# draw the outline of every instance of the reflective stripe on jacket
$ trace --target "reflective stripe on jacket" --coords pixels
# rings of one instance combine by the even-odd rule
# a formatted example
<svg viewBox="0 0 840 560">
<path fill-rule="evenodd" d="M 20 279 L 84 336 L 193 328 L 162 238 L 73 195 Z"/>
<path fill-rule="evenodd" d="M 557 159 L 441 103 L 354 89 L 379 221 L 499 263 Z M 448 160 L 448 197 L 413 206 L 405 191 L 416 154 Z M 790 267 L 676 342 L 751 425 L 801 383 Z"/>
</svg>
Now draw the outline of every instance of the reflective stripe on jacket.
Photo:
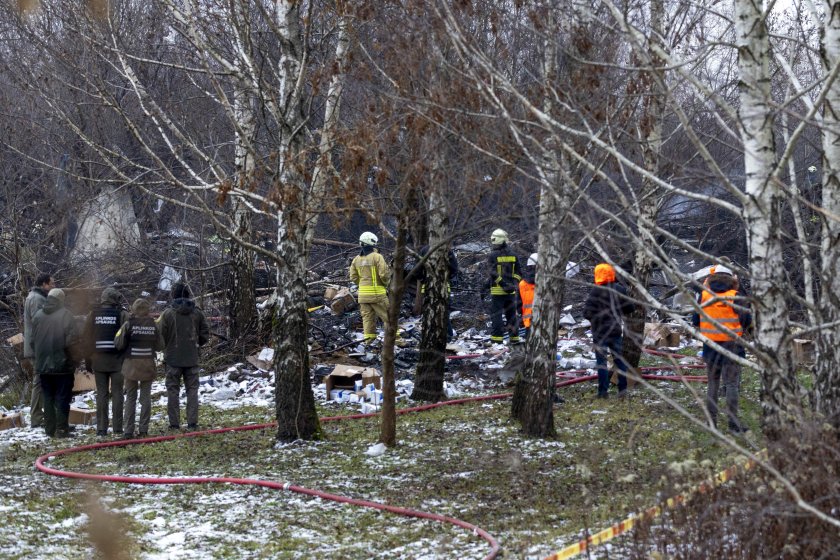
<svg viewBox="0 0 840 560">
<path fill-rule="evenodd" d="M 488 282 L 491 295 L 511 295 L 516 293 L 518 282 L 522 279 L 519 262 L 515 254 L 510 251 L 505 243 L 491 252 L 488 257 L 488 262 L 490 269 Z"/>
<path fill-rule="evenodd" d="M 726 342 L 734 340 L 736 336 L 741 337 L 743 332 L 739 317 L 733 305 L 737 290 L 730 290 L 719 293 L 714 293 L 704 290 L 701 296 L 701 305 L 703 312 L 700 316 L 699 330 L 704 337 L 716 342 Z M 726 331 L 715 325 L 712 321 L 719 323 Z"/>
<path fill-rule="evenodd" d="M 354 258 L 350 267 L 350 276 L 352 281 L 358 285 L 359 303 L 370 303 L 379 297 L 387 295 L 387 286 L 390 279 L 390 270 L 383 256 L 377 252 L 372 252 L 366 255 L 359 255 Z"/>
<path fill-rule="evenodd" d="M 110 307 L 104 307 L 94 311 L 92 319 L 93 323 L 94 351 L 100 353 L 116 353 L 114 339 L 120 327 L 121 309 Z"/>
<path fill-rule="evenodd" d="M 519 288 L 520 298 L 522 302 L 522 307 L 521 314 L 524 327 L 528 329 L 531 325 L 532 312 L 535 292 L 535 284 L 530 283 L 523 279 L 519 284 Z"/>
</svg>

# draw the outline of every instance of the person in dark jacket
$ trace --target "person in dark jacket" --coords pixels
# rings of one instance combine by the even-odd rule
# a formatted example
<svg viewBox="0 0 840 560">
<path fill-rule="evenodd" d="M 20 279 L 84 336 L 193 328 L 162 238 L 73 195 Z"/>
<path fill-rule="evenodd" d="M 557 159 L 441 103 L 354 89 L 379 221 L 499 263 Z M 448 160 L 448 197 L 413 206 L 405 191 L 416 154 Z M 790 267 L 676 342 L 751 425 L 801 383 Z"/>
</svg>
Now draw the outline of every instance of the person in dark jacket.
<svg viewBox="0 0 840 560">
<path fill-rule="evenodd" d="M 710 345 L 709 340 L 737 356 L 744 357 L 745 351 L 741 337 L 752 327 L 752 317 L 747 299 L 739 293 L 739 281 L 731 270 L 722 265 L 717 265 L 706 281 L 698 302 L 703 312 L 693 314 L 693 323 L 704 337 L 703 358 L 706 364 L 708 377 L 706 407 L 713 426 L 717 427 L 718 405 L 721 382 L 724 386 L 729 431 L 738 434 L 746 431 L 738 416 L 741 370 L 741 365 Z"/>
<path fill-rule="evenodd" d="M 35 315 L 45 304 L 48 293 L 54 286 L 53 278 L 48 274 L 41 274 L 35 279 L 35 284 L 31 289 L 24 303 L 24 342 L 22 366 L 25 371 L 33 377 L 32 388 L 30 403 L 30 424 L 33 429 L 43 426 L 43 401 L 40 377 L 34 370 L 32 361 L 34 357 L 31 343 L 32 337 L 32 321 Z"/>
<path fill-rule="evenodd" d="M 521 279 L 521 272 L 520 263 L 516 255 L 507 245 L 508 235 L 504 230 L 498 229 L 491 234 L 491 244 L 493 248 L 488 256 L 486 267 L 487 273 L 484 289 L 490 291 L 491 301 L 491 330 L 490 343 L 503 344 L 505 331 L 510 334 L 510 343 L 515 344 L 520 342 L 516 305 L 518 284 Z"/>
<path fill-rule="evenodd" d="M 595 284 L 584 305 L 583 316 L 590 321 L 595 348 L 596 362 L 598 374 L 598 398 L 607 398 L 610 381 L 607 365 L 607 352 L 611 353 L 618 369 L 618 394 L 623 397 L 627 388 L 626 372 L 628 367 L 622 356 L 623 336 L 623 315 L 633 312 L 634 305 L 627 296 L 625 287 L 617 282 L 614 268 L 606 263 L 599 263 L 594 270 Z"/>
<path fill-rule="evenodd" d="M 139 423 L 139 437 L 147 437 L 151 413 L 151 386 L 156 374 L 155 353 L 164 348 L 158 327 L 153 318 L 149 316 L 150 304 L 145 298 L 138 298 L 132 305 L 130 318 L 121 327 L 117 333 L 114 341 L 116 349 L 123 353 L 122 373 L 126 390 L 126 398 L 124 416 L 125 439 L 134 438 L 138 389 L 141 409 Z"/>
<path fill-rule="evenodd" d="M 128 313 L 122 306 L 123 297 L 118 290 L 108 286 L 101 294 L 100 305 L 92 310 L 86 318 L 83 335 L 88 353 L 85 362 L 90 365 L 96 380 L 97 434 L 101 438 L 107 435 L 109 424 L 109 401 L 112 403 L 113 429 L 115 435 L 122 435 L 123 428 L 124 381 L 121 371 L 122 357 L 115 347 L 114 340 L 120 327 L 129 317 Z"/>
<path fill-rule="evenodd" d="M 71 437 L 68 421 L 72 389 L 74 381 L 74 373 L 81 357 L 81 339 L 73 315 L 64 306 L 65 293 L 61 290 L 54 288 L 49 292 L 43 307 L 35 315 L 32 321 L 31 349 L 34 355 L 34 367 L 36 374 L 40 375 L 44 407 L 44 427 L 46 434 L 52 437 Z"/>
<path fill-rule="evenodd" d="M 180 429 L 180 403 L 179 399 L 182 377 L 185 386 L 187 399 L 186 414 L 189 429 L 194 430 L 198 427 L 199 348 L 209 341 L 209 325 L 202 311 L 196 307 L 188 287 L 182 283 L 177 283 L 173 288 L 171 306 L 164 310 L 157 322 L 164 345 L 164 358 L 166 369 L 167 407 L 170 429 Z"/>
</svg>

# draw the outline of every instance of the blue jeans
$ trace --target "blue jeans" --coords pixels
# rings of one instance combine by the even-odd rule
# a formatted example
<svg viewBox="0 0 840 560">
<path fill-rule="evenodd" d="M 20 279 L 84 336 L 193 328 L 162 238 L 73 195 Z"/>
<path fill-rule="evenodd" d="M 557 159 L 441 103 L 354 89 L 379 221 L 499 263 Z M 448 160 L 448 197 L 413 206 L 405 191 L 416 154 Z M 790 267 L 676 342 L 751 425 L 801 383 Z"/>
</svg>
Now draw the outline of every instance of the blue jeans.
<svg viewBox="0 0 840 560">
<path fill-rule="evenodd" d="M 619 371 L 618 378 L 618 389 L 620 393 L 626 390 L 627 386 L 627 379 L 624 373 L 628 370 L 627 365 L 622 356 L 622 350 L 623 340 L 621 335 L 606 338 L 599 341 L 595 348 L 596 364 L 598 375 L 598 395 L 607 395 L 610 383 L 610 376 L 607 367 L 607 352 L 612 353 L 616 365 Z"/>
</svg>

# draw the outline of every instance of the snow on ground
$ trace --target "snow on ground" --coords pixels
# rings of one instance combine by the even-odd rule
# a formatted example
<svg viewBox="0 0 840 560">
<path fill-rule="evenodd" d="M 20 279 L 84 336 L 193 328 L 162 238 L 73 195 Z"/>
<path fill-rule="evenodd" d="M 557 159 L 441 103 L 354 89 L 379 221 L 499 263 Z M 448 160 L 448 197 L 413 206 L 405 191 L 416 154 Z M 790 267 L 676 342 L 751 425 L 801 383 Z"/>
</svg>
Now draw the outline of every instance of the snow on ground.
<svg viewBox="0 0 840 560">
<path fill-rule="evenodd" d="M 150 560 L 207 558 L 211 549 L 215 558 L 250 558 L 248 550 L 274 550 L 273 558 L 307 558 L 322 554 L 337 558 L 480 558 L 488 552 L 487 544 L 464 531 L 420 520 L 388 516 L 387 533 L 406 540 L 401 545 L 379 550 L 376 535 L 358 538 L 364 527 L 354 526 L 373 514 L 354 508 L 348 506 L 283 492 L 229 485 L 170 486 L 102 485 L 100 489 L 109 508 L 132 519 L 141 529 L 134 531 L 140 548 L 139 558 Z M 0 432 L 0 558 L 53 559 L 91 557 L 88 540 L 78 537 L 84 533 L 87 516 L 74 514 L 72 505 L 85 493 L 85 487 L 74 481 L 45 475 L 35 470 L 24 474 L 8 475 L 3 467 L 6 457 L 18 453 L 55 449 L 79 440 L 53 441 L 40 430 L 17 428 Z M 201 376 L 200 405 L 229 410 L 245 406 L 273 408 L 273 372 L 262 371 L 248 364 L 237 364 L 225 370 Z M 504 385 L 494 372 L 501 371 L 510 354 L 506 345 L 485 346 L 486 333 L 463 332 L 453 349 L 458 354 L 476 354 L 471 374 L 449 374 L 447 396 L 501 391 Z M 558 367 L 587 370 L 595 366 L 590 346 L 585 339 L 558 341 Z M 412 442 L 403 442 L 402 450 L 364 459 L 370 473 L 392 471 L 402 461 L 411 461 L 416 451 Z M 527 460 L 550 454 L 567 454 L 561 441 L 521 440 L 517 451 Z M 153 383 L 153 426 L 164 424 L 166 397 L 163 381 Z M 461 513 L 455 505 L 431 498 L 423 503 L 425 509 L 458 517 Z M 45 494 L 53 495 L 49 512 L 27 508 L 28 498 Z M 481 427 L 482 438 L 511 437 L 510 427 L 489 425 Z M 388 501 L 387 487 L 402 484 L 399 476 L 383 477 L 381 494 L 365 497 Z M 93 391 L 75 396 L 73 406 L 95 409 Z M 410 379 L 400 379 L 397 388 L 401 399 L 407 399 L 414 387 Z M 93 436 L 95 426 L 77 426 L 78 436 Z M 314 386 L 315 398 L 323 401 L 326 396 L 322 382 Z M 334 492 L 348 485 L 339 480 L 325 480 Z M 453 477 L 470 479 L 474 471 L 468 467 Z M 533 545 L 534 557 L 546 550 L 544 543 Z M 239 476 L 247 476 L 247 465 L 240 465 Z M 274 452 L 283 453 L 292 448 L 276 447 Z M 475 433 L 474 427 L 462 427 L 465 432 Z M 363 402 L 349 405 L 363 410 Z M 605 411 L 592 410 L 595 417 Z M 433 540 L 424 535 L 437 534 Z"/>
</svg>

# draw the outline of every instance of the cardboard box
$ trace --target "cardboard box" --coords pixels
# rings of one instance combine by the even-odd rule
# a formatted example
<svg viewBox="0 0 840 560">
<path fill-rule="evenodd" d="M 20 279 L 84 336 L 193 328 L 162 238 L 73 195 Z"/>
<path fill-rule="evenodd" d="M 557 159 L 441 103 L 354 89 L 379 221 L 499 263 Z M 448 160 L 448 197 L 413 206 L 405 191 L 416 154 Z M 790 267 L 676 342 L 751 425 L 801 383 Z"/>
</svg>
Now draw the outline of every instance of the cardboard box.
<svg viewBox="0 0 840 560">
<path fill-rule="evenodd" d="M 82 392 L 94 390 L 96 389 L 96 384 L 94 374 L 86 371 L 76 371 L 75 374 L 72 392 Z"/>
<path fill-rule="evenodd" d="M 335 297 L 338 293 L 340 289 L 340 286 L 334 285 L 327 285 L 324 292 L 323 296 L 326 302 L 331 302 Z"/>
<path fill-rule="evenodd" d="M 347 390 L 348 394 L 356 391 L 356 380 L 362 381 L 363 386 L 372 384 L 377 388 L 381 388 L 381 377 L 379 372 L 375 369 L 356 366 L 344 365 L 339 365 L 335 366 L 332 372 L 324 380 L 326 390 L 327 400 L 333 400 L 332 391 L 338 389 Z"/>
<path fill-rule="evenodd" d="M 24 421 L 22 413 L 0 413 L 0 430 L 5 430 L 18 427 L 23 427 Z"/>
<path fill-rule="evenodd" d="M 813 364 L 815 362 L 816 354 L 815 344 L 814 341 L 806 339 L 793 339 L 793 360 L 795 365 Z"/>
<path fill-rule="evenodd" d="M 356 300 L 350 292 L 348 288 L 341 288 L 334 296 L 330 301 L 329 299 L 331 311 L 335 315 L 339 315 L 356 308 Z"/>
<path fill-rule="evenodd" d="M 676 347 L 680 345 L 681 336 L 678 325 L 663 323 L 645 323 L 644 336 L 644 342 L 645 346 L 656 348 L 667 347 Z"/>
<path fill-rule="evenodd" d="M 78 425 L 92 425 L 96 424 L 96 411 L 88 409 L 81 409 L 71 406 L 68 418 L 69 424 Z"/>
</svg>

